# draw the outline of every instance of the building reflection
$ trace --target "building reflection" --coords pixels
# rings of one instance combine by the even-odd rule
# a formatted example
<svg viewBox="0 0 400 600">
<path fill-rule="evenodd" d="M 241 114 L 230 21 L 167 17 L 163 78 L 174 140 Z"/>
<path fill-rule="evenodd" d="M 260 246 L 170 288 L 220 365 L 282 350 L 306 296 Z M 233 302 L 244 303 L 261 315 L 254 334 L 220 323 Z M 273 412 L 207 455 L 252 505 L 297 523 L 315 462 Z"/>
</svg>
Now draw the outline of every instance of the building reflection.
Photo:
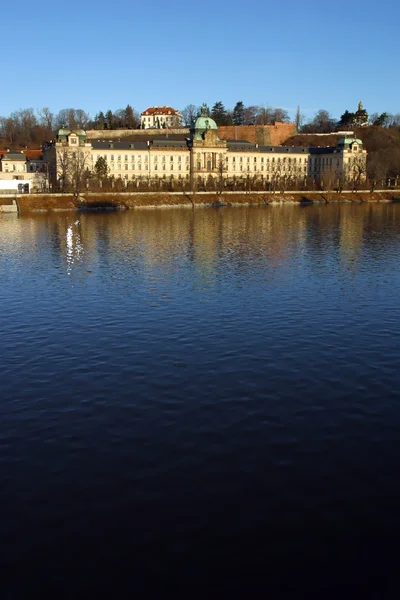
<svg viewBox="0 0 400 600">
<path fill-rule="evenodd" d="M 9 255 L 21 253 L 21 248 L 33 253 L 46 247 L 52 259 L 70 274 L 84 277 L 86 273 L 101 273 L 102 266 L 112 264 L 115 270 L 120 265 L 133 269 L 144 277 L 153 270 L 157 270 L 157 277 L 167 277 L 188 268 L 194 271 L 205 285 L 223 276 L 226 271 L 249 272 L 253 271 L 268 277 L 278 273 L 280 277 L 290 276 L 291 270 L 312 262 L 316 266 L 334 258 L 355 270 L 362 253 L 373 243 L 380 252 L 393 242 L 397 234 L 400 218 L 400 208 L 397 204 L 339 205 L 324 206 L 284 206 L 181 209 L 136 210 L 123 212 L 75 213 L 40 213 L 21 216 L 0 214 L 1 251 Z"/>
</svg>

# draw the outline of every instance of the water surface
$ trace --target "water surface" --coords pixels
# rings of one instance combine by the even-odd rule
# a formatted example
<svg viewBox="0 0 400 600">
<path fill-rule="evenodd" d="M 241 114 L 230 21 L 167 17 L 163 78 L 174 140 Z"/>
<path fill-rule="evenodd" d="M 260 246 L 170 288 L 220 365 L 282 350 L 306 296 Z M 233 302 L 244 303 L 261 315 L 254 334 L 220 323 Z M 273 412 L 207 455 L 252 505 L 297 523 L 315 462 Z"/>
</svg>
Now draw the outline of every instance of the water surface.
<svg viewBox="0 0 400 600">
<path fill-rule="evenodd" d="M 1 379 L 0 420 L 0 563 L 4 569 L 0 584 L 5 598 L 29 598 L 39 591 L 67 599 L 114 589 L 147 590 L 153 584 L 222 590 L 259 585 L 269 588 L 340 590 L 342 584 L 381 590 L 393 584 L 398 555 L 390 544 L 400 534 L 398 473 L 400 454 L 399 357 L 400 343 L 399 296 L 400 208 L 399 204 L 145 210 L 120 213 L 44 213 L 23 217 L 0 214 L 0 340 Z"/>
</svg>

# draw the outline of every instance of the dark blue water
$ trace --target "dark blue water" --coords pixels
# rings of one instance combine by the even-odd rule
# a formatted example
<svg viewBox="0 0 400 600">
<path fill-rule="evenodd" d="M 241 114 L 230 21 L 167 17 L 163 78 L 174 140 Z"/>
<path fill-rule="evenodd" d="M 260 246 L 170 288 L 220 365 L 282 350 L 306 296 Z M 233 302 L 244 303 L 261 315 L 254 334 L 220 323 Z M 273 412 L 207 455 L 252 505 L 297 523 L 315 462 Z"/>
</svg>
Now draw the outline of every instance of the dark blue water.
<svg viewBox="0 0 400 600">
<path fill-rule="evenodd" d="M 398 564 L 400 433 L 400 205 L 388 204 L 145 211 L 119 213 L 0 215 L 0 530 L 1 598 L 34 598 L 36 593 L 55 598 L 97 597 L 104 592 L 146 595 L 153 586 L 185 589 L 186 593 L 259 589 L 303 593 L 378 590 L 381 595 L 394 588 Z"/>
</svg>

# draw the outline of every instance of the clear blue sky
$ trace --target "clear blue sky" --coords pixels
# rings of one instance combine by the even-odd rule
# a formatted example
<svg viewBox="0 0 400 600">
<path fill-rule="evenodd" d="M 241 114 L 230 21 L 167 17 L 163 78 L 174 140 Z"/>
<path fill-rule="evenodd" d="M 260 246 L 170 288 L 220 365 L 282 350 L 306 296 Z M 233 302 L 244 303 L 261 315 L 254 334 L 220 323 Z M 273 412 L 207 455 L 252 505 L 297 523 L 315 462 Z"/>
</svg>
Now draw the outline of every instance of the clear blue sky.
<svg viewBox="0 0 400 600">
<path fill-rule="evenodd" d="M 257 104 L 285 107 L 293 115 L 298 104 L 307 119 L 322 107 L 338 117 L 347 109 L 353 111 L 361 99 L 368 112 L 400 112 L 400 95 L 398 33 L 400 3 L 395 0 L 367 1 L 338 0 L 330 3 L 302 0 L 240 2 L 236 0 L 212 3 L 155 0 L 151 2 L 88 0 L 71 0 L 67 2 L 37 3 L 23 0 L 16 4 L 5 2 L 1 9 L 2 49 L 0 116 L 21 108 L 49 106 L 54 112 L 67 107 L 81 108 L 93 115 L 100 110 L 124 108 L 128 103 L 140 112 L 150 105 L 170 105 L 180 110 L 190 103 L 198 105 L 205 101 L 211 106 L 220 99 L 228 109 L 241 99 L 246 105 Z"/>
</svg>

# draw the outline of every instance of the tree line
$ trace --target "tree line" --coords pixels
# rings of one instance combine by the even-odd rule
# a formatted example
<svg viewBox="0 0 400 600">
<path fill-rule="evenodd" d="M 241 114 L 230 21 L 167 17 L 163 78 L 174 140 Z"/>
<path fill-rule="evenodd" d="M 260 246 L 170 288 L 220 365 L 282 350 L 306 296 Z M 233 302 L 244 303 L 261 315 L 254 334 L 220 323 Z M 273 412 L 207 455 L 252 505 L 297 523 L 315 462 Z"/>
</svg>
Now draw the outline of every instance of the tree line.
<svg viewBox="0 0 400 600">
<path fill-rule="evenodd" d="M 128 104 L 125 109 L 114 111 L 109 110 L 104 113 L 100 111 L 93 120 L 88 112 L 78 108 L 68 108 L 62 109 L 57 113 L 52 112 L 48 107 L 36 110 L 32 108 L 21 109 L 12 113 L 6 117 L 0 117 L 0 138 L 7 147 L 20 147 L 41 146 L 47 141 L 51 140 L 60 128 L 79 129 L 135 129 L 140 127 L 140 115 Z"/>
<path fill-rule="evenodd" d="M 84 109 L 74 108 L 65 108 L 54 114 L 47 106 L 41 109 L 26 108 L 16 111 L 5 117 L 0 117 L 0 144 L 10 148 L 39 147 L 54 137 L 58 130 L 63 127 L 71 129 L 94 129 L 99 130 L 140 129 L 140 115 L 129 103 L 124 109 L 100 111 L 92 118 Z M 386 112 L 369 114 L 364 110 L 353 112 L 347 110 L 336 120 L 326 109 L 319 109 L 314 116 L 306 121 L 298 106 L 294 120 L 299 133 L 329 133 L 337 131 L 353 129 L 361 125 L 365 126 L 369 125 L 390 130 L 400 130 L 400 113 L 392 114 Z M 218 126 L 229 125 L 272 125 L 276 122 L 290 122 L 287 109 L 260 105 L 245 106 L 242 101 L 237 101 L 233 109 L 227 109 L 221 101 L 216 101 L 210 109 L 206 104 L 206 114 L 214 119 Z M 188 126 L 201 114 L 201 106 L 190 104 L 181 110 L 183 124 Z"/>
</svg>

